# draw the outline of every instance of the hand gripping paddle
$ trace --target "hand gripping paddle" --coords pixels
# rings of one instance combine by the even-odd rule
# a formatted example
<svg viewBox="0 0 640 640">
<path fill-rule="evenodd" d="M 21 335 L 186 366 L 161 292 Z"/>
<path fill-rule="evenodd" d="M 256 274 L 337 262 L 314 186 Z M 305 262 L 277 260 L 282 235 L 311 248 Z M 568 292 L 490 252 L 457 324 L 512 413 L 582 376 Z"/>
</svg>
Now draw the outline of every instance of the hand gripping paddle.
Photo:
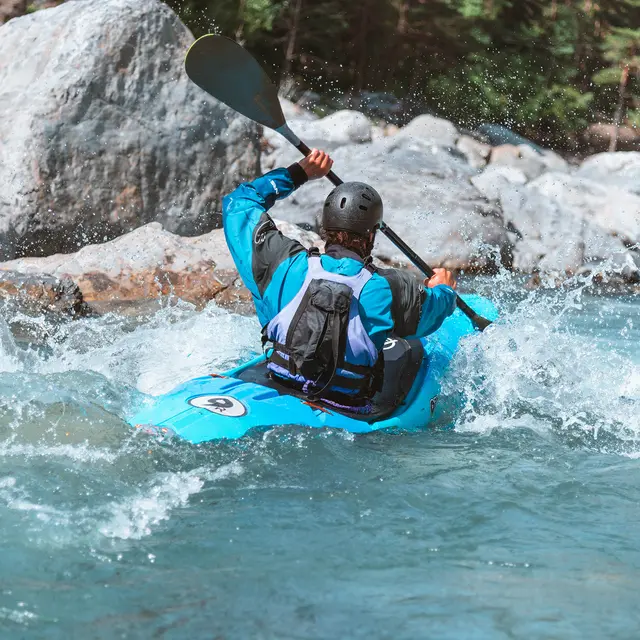
<svg viewBox="0 0 640 640">
<path fill-rule="evenodd" d="M 276 87 L 261 67 L 248 51 L 231 39 L 217 35 L 209 34 L 200 38 L 190 47 L 185 60 L 186 72 L 190 79 L 207 93 L 246 117 L 262 125 L 279 133 L 301 152 L 305 156 L 311 152 L 310 148 L 300 140 L 288 126 L 279 101 Z M 429 278 L 434 275 L 434 271 L 387 225 L 383 221 L 379 228 L 399 250 L 421 271 Z M 471 320 L 475 327 L 481 331 L 491 324 L 491 321 L 477 314 L 457 295 L 457 306 Z M 331 171 L 325 176 L 336 186 L 342 184 L 342 180 Z"/>
</svg>

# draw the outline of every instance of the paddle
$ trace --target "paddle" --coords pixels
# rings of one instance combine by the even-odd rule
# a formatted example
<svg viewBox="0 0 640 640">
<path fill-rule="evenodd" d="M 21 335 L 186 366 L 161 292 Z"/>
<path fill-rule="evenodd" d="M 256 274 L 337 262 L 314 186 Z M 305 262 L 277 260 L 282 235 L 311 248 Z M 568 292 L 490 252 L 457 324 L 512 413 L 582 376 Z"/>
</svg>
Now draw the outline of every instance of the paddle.
<svg viewBox="0 0 640 640">
<path fill-rule="evenodd" d="M 246 117 L 279 133 L 301 152 L 305 156 L 311 152 L 310 148 L 299 139 L 287 124 L 277 94 L 277 89 L 262 68 L 246 49 L 229 38 L 217 35 L 209 34 L 198 39 L 189 49 L 185 62 L 186 71 L 190 79 L 206 92 Z M 435 272 L 383 221 L 379 228 L 391 242 L 421 271 L 429 278 L 433 276 Z M 478 330 L 483 331 L 492 322 L 473 311 L 458 295 L 457 306 L 471 321 Z M 342 184 L 342 180 L 332 171 L 325 176 L 336 186 Z"/>
</svg>

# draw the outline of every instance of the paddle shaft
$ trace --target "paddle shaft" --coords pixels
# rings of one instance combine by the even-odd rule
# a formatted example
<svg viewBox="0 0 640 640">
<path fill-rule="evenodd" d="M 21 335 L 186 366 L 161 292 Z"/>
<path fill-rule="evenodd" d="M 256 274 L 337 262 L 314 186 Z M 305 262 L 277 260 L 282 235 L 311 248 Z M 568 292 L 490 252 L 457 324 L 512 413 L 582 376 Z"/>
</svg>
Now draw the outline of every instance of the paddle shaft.
<svg viewBox="0 0 640 640">
<path fill-rule="evenodd" d="M 429 279 L 436 274 L 431 267 L 396 234 L 386 223 L 382 222 L 379 227 L 381 232 Z M 472 322 L 481 332 L 492 322 L 477 314 L 460 296 L 456 294 L 456 302 L 457 306 Z M 312 150 L 303 142 L 298 140 L 296 147 L 304 156 L 308 156 Z M 325 176 L 336 186 L 340 186 L 343 182 L 332 170 Z"/>
</svg>

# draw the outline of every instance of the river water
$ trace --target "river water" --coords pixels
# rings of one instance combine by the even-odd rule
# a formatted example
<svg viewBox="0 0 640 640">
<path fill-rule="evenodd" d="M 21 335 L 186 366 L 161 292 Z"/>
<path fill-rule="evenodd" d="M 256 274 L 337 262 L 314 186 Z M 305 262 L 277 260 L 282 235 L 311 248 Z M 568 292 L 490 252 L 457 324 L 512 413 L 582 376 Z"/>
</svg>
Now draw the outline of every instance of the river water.
<svg viewBox="0 0 640 640">
<path fill-rule="evenodd" d="M 640 622 L 636 591 L 640 582 L 640 297 L 592 297 L 580 289 L 527 293 L 505 277 L 473 283 L 499 304 L 502 324 L 465 342 L 444 383 L 452 399 L 447 427 L 418 433 L 359 436 L 287 426 L 237 441 L 200 445 L 160 441 L 127 428 L 123 418 L 151 394 L 163 393 L 185 379 L 235 365 L 258 349 L 258 322 L 210 306 L 200 313 L 181 303 L 136 320 L 113 316 L 62 323 L 27 318 L 5 309 L 0 325 L 0 626 L 1 638 L 319 638 L 411 639 L 416 638 L 638 638 Z"/>
</svg>

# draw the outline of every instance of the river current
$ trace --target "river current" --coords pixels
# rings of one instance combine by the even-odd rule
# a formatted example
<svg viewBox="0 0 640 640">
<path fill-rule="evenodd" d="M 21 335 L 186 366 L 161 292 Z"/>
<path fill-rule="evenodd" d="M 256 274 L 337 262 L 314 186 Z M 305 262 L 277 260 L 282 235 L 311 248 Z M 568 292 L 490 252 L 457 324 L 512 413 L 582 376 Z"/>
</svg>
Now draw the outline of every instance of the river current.
<svg viewBox="0 0 640 640">
<path fill-rule="evenodd" d="M 135 432 L 123 421 L 147 396 L 162 393 L 188 378 L 232 367 L 259 350 L 259 323 L 210 305 L 200 312 L 182 302 L 136 319 L 108 316 L 61 323 L 26 317 L 5 307 L 0 320 L 0 625 L 1 638 L 411 639 L 416 638 L 638 638 L 640 621 L 636 590 L 640 585 L 640 296 L 593 297 L 580 288 L 527 292 L 505 275 L 472 284 L 497 302 L 503 319 L 496 327 L 465 341 L 444 382 L 450 400 L 447 421 L 421 433 L 357 435 L 287 426 L 241 439 L 195 446 Z"/>
</svg>

